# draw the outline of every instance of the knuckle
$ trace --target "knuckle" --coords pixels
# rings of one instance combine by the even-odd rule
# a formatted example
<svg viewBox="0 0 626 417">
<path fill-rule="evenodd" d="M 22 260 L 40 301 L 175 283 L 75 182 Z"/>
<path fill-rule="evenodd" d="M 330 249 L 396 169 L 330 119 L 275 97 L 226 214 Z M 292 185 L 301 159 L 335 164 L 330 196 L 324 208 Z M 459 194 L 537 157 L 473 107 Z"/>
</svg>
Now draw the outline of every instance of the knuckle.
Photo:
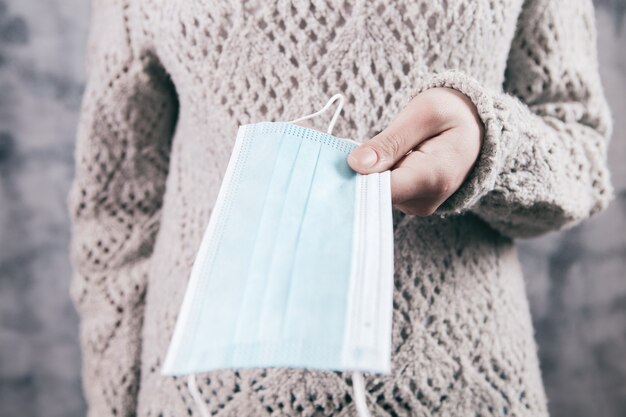
<svg viewBox="0 0 626 417">
<path fill-rule="evenodd" d="M 414 207 L 413 207 L 409 205 L 404 204 L 400 205 L 396 205 L 396 208 L 407 215 L 417 215 L 416 211 L 415 211 Z"/>
<path fill-rule="evenodd" d="M 426 98 L 427 105 L 423 106 L 425 124 L 426 123 L 433 126 L 438 126 L 444 123 L 449 118 L 450 110 L 450 103 L 440 92 L 431 89 L 429 94 Z"/>
<path fill-rule="evenodd" d="M 437 207 L 436 205 L 431 204 L 427 204 L 416 208 L 416 215 L 422 217 L 426 217 L 432 215 L 436 211 Z"/>
<path fill-rule="evenodd" d="M 437 206 L 430 204 L 421 204 L 419 205 L 403 205 L 398 207 L 398 209 L 406 214 L 421 217 L 426 217 L 432 215 L 436 210 Z"/>
<path fill-rule="evenodd" d="M 452 187 L 452 182 L 449 175 L 445 174 L 446 173 L 432 172 L 426 182 L 426 194 L 437 197 L 441 197 L 447 195 Z"/>
<path fill-rule="evenodd" d="M 437 103 L 432 106 L 425 116 L 425 122 L 430 126 L 441 126 L 445 124 L 450 118 L 449 109 L 441 103 Z"/>
<path fill-rule="evenodd" d="M 434 185 L 434 190 L 436 195 L 439 196 L 443 196 L 448 194 L 452 186 L 452 183 L 450 179 L 445 176 L 439 176 Z"/>
<path fill-rule="evenodd" d="M 377 142 L 377 146 L 383 158 L 388 159 L 392 159 L 400 154 L 403 145 L 401 145 L 405 142 L 404 138 L 400 135 L 392 133 L 382 133 Z"/>
</svg>

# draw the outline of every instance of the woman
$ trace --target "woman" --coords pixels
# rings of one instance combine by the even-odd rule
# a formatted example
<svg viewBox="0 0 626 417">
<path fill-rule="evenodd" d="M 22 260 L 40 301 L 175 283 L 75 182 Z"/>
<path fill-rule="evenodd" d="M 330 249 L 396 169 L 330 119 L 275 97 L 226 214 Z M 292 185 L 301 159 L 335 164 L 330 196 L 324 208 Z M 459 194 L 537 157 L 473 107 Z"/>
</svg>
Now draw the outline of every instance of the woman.
<svg viewBox="0 0 626 417">
<path fill-rule="evenodd" d="M 72 252 L 76 272 L 71 291 L 81 316 L 85 391 L 91 416 L 143 416 L 198 415 L 184 380 L 159 374 L 194 257 L 207 224 L 239 124 L 269 120 L 289 120 L 314 110 L 336 91 L 346 95 L 347 103 L 334 134 L 366 142 L 347 159 L 354 170 L 365 173 L 392 169 L 396 266 L 393 325 L 392 375 L 365 375 L 368 406 L 374 415 L 546 416 L 547 411 L 525 291 L 513 239 L 535 236 L 575 224 L 606 207 L 612 193 L 606 166 L 606 145 L 610 132 L 610 117 L 598 76 L 593 11 L 590 0 L 465 0 L 370 2 L 323 1 L 233 2 L 129 0 L 95 0 L 89 51 L 89 75 L 78 136 L 76 177 L 70 199 L 74 230 Z M 288 369 L 256 369 L 213 372 L 198 377 L 200 391 L 212 415 L 220 416 L 354 416 L 349 374 Z"/>
</svg>

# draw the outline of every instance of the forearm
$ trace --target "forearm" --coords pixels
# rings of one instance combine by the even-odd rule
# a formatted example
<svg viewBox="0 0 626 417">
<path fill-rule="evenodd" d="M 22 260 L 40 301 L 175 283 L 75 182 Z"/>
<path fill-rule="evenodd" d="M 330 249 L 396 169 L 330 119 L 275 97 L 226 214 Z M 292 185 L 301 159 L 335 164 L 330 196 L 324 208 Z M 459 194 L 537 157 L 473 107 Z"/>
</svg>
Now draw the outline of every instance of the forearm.
<svg viewBox="0 0 626 417">
<path fill-rule="evenodd" d="M 606 159 L 607 146 L 611 133 L 611 116 L 603 92 L 598 71 L 595 29 L 593 23 L 593 6 L 590 0 L 561 1 L 549 0 L 526 0 L 517 24 L 516 33 L 511 45 L 503 85 L 499 89 L 486 87 L 469 75 L 458 71 L 445 71 L 420 81 L 415 93 L 431 87 L 450 87 L 460 91 L 473 101 L 485 129 L 482 149 L 472 171 L 461 188 L 440 207 L 439 214 L 472 211 L 502 233 L 512 237 L 527 237 L 573 225 L 607 206 L 612 194 Z"/>
</svg>

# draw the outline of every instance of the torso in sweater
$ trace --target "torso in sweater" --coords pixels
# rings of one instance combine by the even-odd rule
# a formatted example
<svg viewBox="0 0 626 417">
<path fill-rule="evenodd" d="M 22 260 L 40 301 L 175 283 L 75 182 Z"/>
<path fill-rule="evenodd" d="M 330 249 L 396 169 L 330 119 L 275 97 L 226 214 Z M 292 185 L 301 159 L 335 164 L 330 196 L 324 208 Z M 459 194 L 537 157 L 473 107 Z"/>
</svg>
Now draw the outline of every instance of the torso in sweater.
<svg viewBox="0 0 626 417">
<path fill-rule="evenodd" d="M 110 214 L 112 227 L 103 226 L 75 237 L 75 263 L 79 272 L 72 290 L 82 313 L 88 400 L 95 410 L 153 416 L 196 414 L 185 380 L 161 376 L 159 372 L 170 339 L 194 258 L 213 207 L 239 124 L 271 120 L 289 120 L 319 108 L 333 93 L 343 93 L 347 100 L 334 134 L 362 142 L 386 127 L 422 81 L 432 74 L 455 68 L 497 98 L 477 104 L 480 113 L 504 122 L 485 121 L 490 145 L 512 130 L 505 122 L 511 113 L 525 122 L 535 118 L 528 109 L 501 97 L 517 23 L 522 15 L 522 0 L 352 1 L 341 0 L 224 2 L 200 0 L 120 0 L 99 8 L 92 37 L 92 80 L 87 92 L 80 136 L 93 145 L 79 145 L 77 180 L 73 196 L 77 229 L 87 224 L 89 209 Z M 477 212 L 467 209 L 441 217 L 421 218 L 394 213 L 395 257 L 392 375 L 365 375 L 370 409 L 374 415 L 397 416 L 544 416 L 547 411 L 524 286 L 513 242 L 490 225 L 487 213 L 499 216 L 495 226 L 507 221 L 506 211 L 524 217 L 523 210 L 508 207 L 507 200 L 523 200 L 513 191 L 496 193 L 500 202 Z M 291 369 L 213 371 L 198 378 L 202 396 L 215 416 L 346 416 L 355 414 L 348 374 Z M 561 22 L 538 5 L 524 24 L 538 28 L 536 37 L 517 42 L 525 51 Z M 87 321 L 100 299 L 110 300 L 107 319 Z M 500 150 L 493 159 L 498 173 L 513 154 Z M 558 181 L 537 168 L 527 164 L 529 175 L 537 172 L 537 183 Z M 79 179 L 95 177 L 89 165 L 108 164 L 99 175 L 111 181 Z M 510 189 L 527 180 L 501 175 Z M 527 53 L 529 65 L 549 55 L 543 48 L 536 56 Z M 110 202 L 113 191 L 125 196 L 124 205 Z M 93 264 L 94 252 L 111 270 Z M 540 78 L 542 65 L 527 70 Z M 529 100 L 542 96 L 528 87 Z M 538 137 L 523 130 L 514 137 Z M 536 131 L 550 127 L 529 123 Z"/>
<path fill-rule="evenodd" d="M 508 50 L 521 2 L 453 1 L 443 2 L 257 2 L 236 4 L 196 1 L 164 2 L 159 6 L 147 5 L 155 34 L 155 48 L 175 86 L 180 104 L 179 122 L 174 137 L 161 226 L 149 276 L 144 330 L 140 415 L 157 415 L 167 409 L 173 415 L 193 406 L 183 380 L 173 381 L 158 375 L 196 251 L 211 211 L 239 124 L 268 120 L 287 120 L 315 110 L 333 93 L 340 92 L 348 97 L 344 113 L 336 128 L 336 135 L 363 141 L 383 129 L 409 98 L 419 77 L 432 69 L 462 68 L 490 86 L 502 85 Z M 443 415 L 466 415 L 460 410 L 493 407 L 529 407 L 539 414 L 544 406 L 525 301 L 525 294 L 512 247 L 473 216 L 448 220 L 407 218 L 396 226 L 396 287 L 393 343 L 393 375 L 368 378 L 373 413 L 385 413 L 440 409 Z M 321 415 L 338 415 L 349 410 L 351 389 L 343 375 L 295 370 L 216 372 L 198 380 L 210 409 L 234 416 L 269 415 L 269 408 L 289 416 L 301 409 Z M 522 316 L 514 327 L 509 309 Z"/>
</svg>

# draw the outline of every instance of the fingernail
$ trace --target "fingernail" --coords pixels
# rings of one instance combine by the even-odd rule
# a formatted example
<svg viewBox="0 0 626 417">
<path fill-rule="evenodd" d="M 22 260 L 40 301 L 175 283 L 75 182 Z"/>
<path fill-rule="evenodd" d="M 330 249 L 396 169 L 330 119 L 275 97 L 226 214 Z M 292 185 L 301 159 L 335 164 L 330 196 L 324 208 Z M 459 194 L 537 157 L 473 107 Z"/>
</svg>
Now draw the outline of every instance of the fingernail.
<svg viewBox="0 0 626 417">
<path fill-rule="evenodd" d="M 357 149 L 353 156 L 358 164 L 365 168 L 370 168 L 376 164 L 378 160 L 378 156 L 375 150 L 368 146 L 364 146 Z"/>
</svg>

